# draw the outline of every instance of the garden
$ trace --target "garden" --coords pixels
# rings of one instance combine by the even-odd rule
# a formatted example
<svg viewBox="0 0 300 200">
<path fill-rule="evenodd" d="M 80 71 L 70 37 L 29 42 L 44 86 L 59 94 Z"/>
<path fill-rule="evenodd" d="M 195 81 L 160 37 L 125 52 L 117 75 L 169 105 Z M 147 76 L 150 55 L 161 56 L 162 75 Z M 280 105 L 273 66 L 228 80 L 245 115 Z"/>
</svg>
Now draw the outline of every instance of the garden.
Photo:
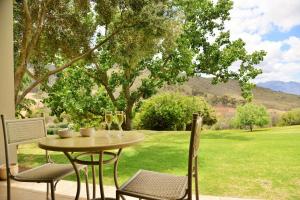
<svg viewBox="0 0 300 200">
<path fill-rule="evenodd" d="M 145 134 L 145 141 L 136 146 L 125 149 L 120 158 L 119 171 L 119 178 L 122 183 L 142 168 L 151 170 L 179 175 L 186 175 L 189 140 L 192 127 L 192 114 L 197 112 L 203 119 L 199 156 L 199 176 L 200 194 L 208 195 L 273 199 L 300 199 L 300 110 L 297 103 L 288 105 L 294 109 L 281 108 L 268 104 L 269 95 L 264 103 L 258 102 L 253 93 L 255 85 L 253 80 L 263 73 L 261 66 L 267 55 L 265 50 L 254 49 L 248 52 L 247 43 L 240 38 L 234 39 L 226 25 L 231 19 L 231 12 L 234 5 L 232 0 L 204 1 L 195 0 L 153 1 L 148 0 L 112 1 L 108 0 L 82 1 L 73 0 L 66 2 L 57 0 L 39 1 L 14 1 L 14 95 L 16 118 L 23 119 L 43 116 L 46 120 L 48 136 L 55 135 L 62 129 L 72 132 L 77 132 L 83 128 L 91 128 L 95 130 L 121 130 L 124 135 L 128 131 L 137 131 Z M 202 91 L 190 89 L 192 94 L 185 94 L 186 90 L 179 87 L 194 79 L 194 86 L 201 78 L 207 80 L 212 85 L 234 82 L 238 88 L 237 96 L 230 91 L 220 95 L 212 95 Z M 44 163 L 44 152 L 34 144 L 18 145 L 19 162 L 20 168 L 32 168 Z M 104 182 L 113 186 L 113 165 L 106 165 L 104 169 Z M 51 152 L 52 158 L 56 163 L 70 163 L 62 153 Z M 118 113 L 123 115 L 120 121 L 113 115 Z M 76 176 L 71 176 L 68 180 L 76 181 Z M 292 96 L 298 102 L 300 96 Z M 110 113 L 108 122 L 106 113 Z"/>
</svg>

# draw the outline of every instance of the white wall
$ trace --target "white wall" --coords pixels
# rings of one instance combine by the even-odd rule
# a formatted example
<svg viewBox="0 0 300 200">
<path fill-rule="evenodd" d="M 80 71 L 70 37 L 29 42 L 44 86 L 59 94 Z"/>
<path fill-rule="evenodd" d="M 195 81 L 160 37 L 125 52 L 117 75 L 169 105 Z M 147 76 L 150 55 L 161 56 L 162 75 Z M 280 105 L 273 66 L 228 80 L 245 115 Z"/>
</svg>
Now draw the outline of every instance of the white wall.
<svg viewBox="0 0 300 200">
<path fill-rule="evenodd" d="M 13 62 L 13 0 L 0 0 L 0 113 L 5 115 L 6 118 L 14 118 L 15 107 L 14 104 L 14 84 L 13 69 L 14 71 Z M 2 125 L 0 122 L 0 164 L 4 163 L 4 151 L 3 138 Z M 10 156 L 11 162 L 16 162 L 16 148 L 11 148 Z"/>
</svg>

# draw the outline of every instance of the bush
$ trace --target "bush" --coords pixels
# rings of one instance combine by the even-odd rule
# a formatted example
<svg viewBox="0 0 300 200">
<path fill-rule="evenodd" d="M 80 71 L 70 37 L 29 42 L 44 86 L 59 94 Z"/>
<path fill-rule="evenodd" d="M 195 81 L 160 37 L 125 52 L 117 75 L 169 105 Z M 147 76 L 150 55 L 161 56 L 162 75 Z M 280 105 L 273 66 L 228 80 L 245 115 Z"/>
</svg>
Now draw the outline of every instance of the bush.
<svg viewBox="0 0 300 200">
<path fill-rule="evenodd" d="M 234 128 L 236 127 L 232 122 L 232 116 L 231 118 L 224 116 L 218 116 L 217 120 L 217 124 L 216 122 L 212 127 L 211 125 L 210 129 L 215 130 L 221 130 Z"/>
<path fill-rule="evenodd" d="M 279 125 L 283 126 L 296 125 L 300 125 L 300 108 L 297 108 L 283 114 L 280 119 L 279 121 Z"/>
<path fill-rule="evenodd" d="M 252 131 L 255 125 L 261 127 L 262 127 L 270 123 L 270 117 L 265 107 L 263 106 L 256 105 L 251 103 L 247 103 L 246 105 L 240 106 L 237 107 L 237 111 L 234 119 L 233 122 L 235 125 L 236 126 L 240 128 L 249 128 L 251 132 Z"/>
<path fill-rule="evenodd" d="M 175 93 L 164 93 L 166 94 L 157 95 L 145 101 L 141 107 L 140 112 L 136 117 L 134 121 L 135 126 L 139 128 L 155 130 L 185 130 L 188 125 L 189 128 L 191 123 L 192 117 L 192 113 L 198 112 L 203 116 L 203 120 L 204 124 L 211 125 L 216 122 L 216 116 L 212 108 L 203 98 L 199 97 L 193 97 L 183 96 L 179 94 Z"/>
<path fill-rule="evenodd" d="M 67 128 L 70 126 L 68 125 L 70 124 L 66 123 L 61 122 L 61 123 L 52 124 L 48 125 L 47 130 L 47 134 L 49 135 L 53 135 L 57 134 L 57 131 L 61 129 Z"/>
<path fill-rule="evenodd" d="M 53 135 L 57 134 L 57 131 L 61 129 L 62 128 L 56 128 L 58 127 L 54 128 L 47 128 L 47 135 Z"/>
</svg>

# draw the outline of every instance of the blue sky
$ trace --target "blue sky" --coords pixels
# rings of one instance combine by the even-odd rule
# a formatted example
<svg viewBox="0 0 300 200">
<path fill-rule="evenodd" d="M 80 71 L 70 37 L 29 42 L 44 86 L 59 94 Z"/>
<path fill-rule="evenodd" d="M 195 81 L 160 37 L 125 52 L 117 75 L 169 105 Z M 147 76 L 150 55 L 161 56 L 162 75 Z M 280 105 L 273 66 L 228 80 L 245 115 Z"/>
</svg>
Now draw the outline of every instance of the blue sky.
<svg viewBox="0 0 300 200">
<path fill-rule="evenodd" d="M 231 20 L 226 25 L 231 32 L 232 39 L 242 38 L 247 44 L 246 49 L 251 52 L 255 50 L 264 50 L 268 53 L 263 62 L 258 67 L 262 69 L 264 73 L 256 78 L 254 82 L 261 82 L 273 80 L 290 81 L 295 81 L 300 82 L 300 0 L 234 0 L 234 7 L 231 13 Z"/>
<path fill-rule="evenodd" d="M 277 41 L 281 41 L 287 39 L 292 36 L 300 38 L 300 25 L 298 25 L 293 27 L 288 31 L 282 31 L 276 26 L 274 26 L 274 29 L 268 33 L 267 34 L 263 35 L 262 39 L 264 40 Z"/>
</svg>

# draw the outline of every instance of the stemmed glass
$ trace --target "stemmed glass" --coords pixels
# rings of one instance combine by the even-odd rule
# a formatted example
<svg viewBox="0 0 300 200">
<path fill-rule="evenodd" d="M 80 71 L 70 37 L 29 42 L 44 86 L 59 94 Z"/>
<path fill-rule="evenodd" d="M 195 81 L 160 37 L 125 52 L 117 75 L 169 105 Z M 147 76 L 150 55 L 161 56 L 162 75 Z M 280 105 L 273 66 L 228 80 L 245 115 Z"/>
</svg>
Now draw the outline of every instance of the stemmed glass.
<svg viewBox="0 0 300 200">
<path fill-rule="evenodd" d="M 122 125 L 124 122 L 124 112 L 122 111 L 116 111 L 116 116 L 119 129 L 122 134 L 123 128 L 122 130 Z"/>
<path fill-rule="evenodd" d="M 108 129 L 108 131 L 110 131 L 111 125 L 112 124 L 113 116 L 112 111 L 106 111 L 105 114 L 105 121 L 107 125 Z"/>
</svg>

